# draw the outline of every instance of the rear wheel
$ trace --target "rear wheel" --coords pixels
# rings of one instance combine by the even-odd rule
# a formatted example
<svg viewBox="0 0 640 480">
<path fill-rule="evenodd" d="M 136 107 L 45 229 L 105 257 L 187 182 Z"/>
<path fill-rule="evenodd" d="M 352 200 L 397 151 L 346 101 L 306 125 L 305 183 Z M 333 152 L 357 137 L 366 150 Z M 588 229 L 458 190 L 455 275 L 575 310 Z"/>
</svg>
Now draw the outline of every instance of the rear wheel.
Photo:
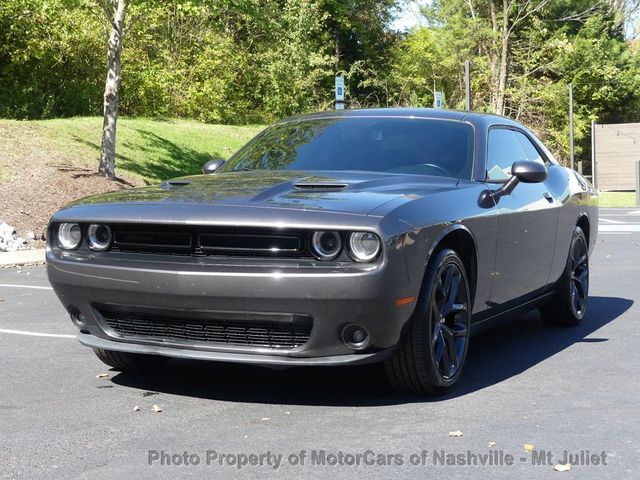
<svg viewBox="0 0 640 480">
<path fill-rule="evenodd" d="M 459 380 L 466 358 L 468 347 L 470 324 L 470 295 L 467 277 L 462 261 L 452 249 L 444 249 L 434 255 L 428 266 L 417 306 L 408 329 L 403 336 L 394 355 L 385 362 L 385 370 L 391 384 L 399 391 L 420 394 L 441 394 L 453 388 Z"/>
<path fill-rule="evenodd" d="M 164 365 L 170 359 L 167 357 L 123 352 L 94 348 L 95 354 L 102 362 L 116 370 L 123 371 L 128 371 L 145 370 Z"/>
<path fill-rule="evenodd" d="M 552 325 L 571 326 L 579 325 L 586 314 L 589 283 L 589 265 L 587 240 L 582 229 L 576 225 L 573 233 L 566 267 L 557 287 L 557 291 L 552 300 L 540 308 L 541 316 L 545 322 Z"/>
</svg>

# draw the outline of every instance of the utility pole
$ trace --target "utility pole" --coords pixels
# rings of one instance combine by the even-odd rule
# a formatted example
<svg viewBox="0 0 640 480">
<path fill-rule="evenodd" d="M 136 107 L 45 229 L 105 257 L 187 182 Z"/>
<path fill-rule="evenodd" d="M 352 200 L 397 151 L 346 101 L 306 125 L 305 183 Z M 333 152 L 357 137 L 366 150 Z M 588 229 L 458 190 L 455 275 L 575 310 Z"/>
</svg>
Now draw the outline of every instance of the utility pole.
<svg viewBox="0 0 640 480">
<path fill-rule="evenodd" d="M 640 160 L 636 161 L 636 170 L 635 168 L 636 176 L 636 206 L 640 207 Z"/>
<path fill-rule="evenodd" d="M 591 125 L 591 182 L 597 189 L 596 182 L 595 174 L 596 162 L 596 154 L 595 147 L 596 149 L 595 131 L 596 125 L 595 120 L 592 120 Z"/>
<path fill-rule="evenodd" d="M 471 86 L 471 62 L 468 60 L 466 60 L 464 65 L 465 69 L 465 96 L 466 100 L 465 105 L 467 111 L 472 111 Z"/>
<path fill-rule="evenodd" d="M 568 87 L 569 91 L 569 132 L 570 154 L 570 168 L 574 170 L 574 135 L 573 100 L 573 85 L 571 82 Z"/>
</svg>

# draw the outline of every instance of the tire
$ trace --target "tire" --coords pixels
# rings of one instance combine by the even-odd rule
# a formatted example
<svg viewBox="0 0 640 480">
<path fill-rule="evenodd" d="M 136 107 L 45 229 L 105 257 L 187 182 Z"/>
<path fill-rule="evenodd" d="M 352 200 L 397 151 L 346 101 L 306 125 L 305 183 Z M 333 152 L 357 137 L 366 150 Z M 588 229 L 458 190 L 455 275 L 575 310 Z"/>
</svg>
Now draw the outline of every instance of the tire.
<svg viewBox="0 0 640 480">
<path fill-rule="evenodd" d="M 557 292 L 548 303 L 540 307 L 541 317 L 546 324 L 557 326 L 575 326 L 580 324 L 586 315 L 589 283 L 589 269 L 588 246 L 585 234 L 580 227 L 576 226 L 573 233 L 570 245 L 569 253 L 565 269 L 557 285 Z"/>
<path fill-rule="evenodd" d="M 163 365 L 170 359 L 167 357 L 123 352 L 94 348 L 95 354 L 102 362 L 116 370 L 123 372 L 130 371 L 137 371 L 146 370 Z"/>
<path fill-rule="evenodd" d="M 394 389 L 405 393 L 435 395 L 442 394 L 453 388 L 459 381 L 468 350 L 471 311 L 469 284 L 463 263 L 455 251 L 447 248 L 435 253 L 429 262 L 416 308 L 393 356 L 386 360 L 384 366 L 387 377 Z"/>
</svg>

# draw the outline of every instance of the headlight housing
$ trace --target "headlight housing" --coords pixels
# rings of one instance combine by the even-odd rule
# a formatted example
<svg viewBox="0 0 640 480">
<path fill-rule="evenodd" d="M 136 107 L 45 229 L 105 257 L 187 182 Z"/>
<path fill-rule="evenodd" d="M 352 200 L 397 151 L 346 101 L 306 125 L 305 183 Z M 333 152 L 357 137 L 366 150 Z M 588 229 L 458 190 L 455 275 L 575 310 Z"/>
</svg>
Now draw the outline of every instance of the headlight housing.
<svg viewBox="0 0 640 480">
<path fill-rule="evenodd" d="M 103 251 L 108 249 L 111 245 L 112 235 L 110 227 L 106 225 L 92 224 L 88 226 L 87 235 L 87 242 L 90 249 L 96 251 Z"/>
<path fill-rule="evenodd" d="M 325 261 L 333 260 L 341 253 L 342 243 L 339 233 L 331 231 L 319 231 L 313 233 L 311 240 L 311 249 L 313 254 L 317 259 Z"/>
<path fill-rule="evenodd" d="M 58 226 L 57 233 L 57 242 L 61 249 L 68 250 L 74 250 L 79 246 L 82 240 L 82 230 L 80 225 L 76 223 L 62 223 Z"/>
<path fill-rule="evenodd" d="M 376 234 L 369 232 L 353 232 L 349 237 L 348 250 L 351 257 L 358 262 L 369 262 L 375 259 L 378 255 L 381 249 L 381 243 L 380 239 Z"/>
</svg>

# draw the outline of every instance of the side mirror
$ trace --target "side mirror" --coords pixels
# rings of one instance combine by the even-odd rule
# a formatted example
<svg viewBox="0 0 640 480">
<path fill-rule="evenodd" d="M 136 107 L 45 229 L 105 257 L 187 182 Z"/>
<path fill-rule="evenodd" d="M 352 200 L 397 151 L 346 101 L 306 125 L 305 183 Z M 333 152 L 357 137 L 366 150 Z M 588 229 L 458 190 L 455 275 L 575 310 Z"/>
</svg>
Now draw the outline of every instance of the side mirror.
<svg viewBox="0 0 640 480">
<path fill-rule="evenodd" d="M 225 162 L 225 160 L 221 158 L 218 158 L 207 161 L 202 168 L 202 172 L 205 174 L 212 174 L 216 172 Z"/>
<path fill-rule="evenodd" d="M 489 193 L 490 196 L 496 200 L 503 196 L 511 194 L 511 193 L 520 182 L 525 183 L 540 183 L 547 179 L 547 169 L 545 163 L 529 160 L 515 161 L 512 166 L 512 176 L 498 189 Z"/>
<path fill-rule="evenodd" d="M 516 177 L 521 183 L 539 183 L 545 181 L 547 177 L 547 169 L 543 162 L 525 160 L 515 162 L 512 167 L 512 175 Z"/>
</svg>

